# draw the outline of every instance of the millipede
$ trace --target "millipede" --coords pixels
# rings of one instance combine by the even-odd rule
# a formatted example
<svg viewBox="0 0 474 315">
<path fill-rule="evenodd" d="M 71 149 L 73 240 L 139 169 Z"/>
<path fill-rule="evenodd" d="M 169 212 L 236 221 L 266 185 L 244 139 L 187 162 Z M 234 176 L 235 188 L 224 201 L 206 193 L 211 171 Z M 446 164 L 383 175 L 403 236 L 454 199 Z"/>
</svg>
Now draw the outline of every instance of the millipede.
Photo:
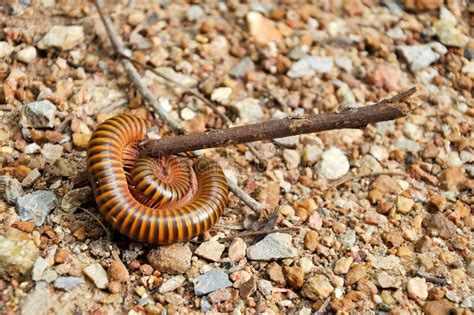
<svg viewBox="0 0 474 315">
<path fill-rule="evenodd" d="M 160 245 L 169 244 L 189 240 L 210 229 L 217 221 L 223 212 L 228 200 L 228 185 L 222 169 L 216 162 L 206 157 L 195 157 L 189 154 L 165 156 L 156 158 L 141 156 L 137 145 L 147 138 L 147 133 L 153 126 L 151 122 L 131 115 L 121 115 L 110 118 L 99 125 L 90 138 L 87 153 L 87 167 L 98 210 L 112 228 L 136 241 Z"/>
</svg>

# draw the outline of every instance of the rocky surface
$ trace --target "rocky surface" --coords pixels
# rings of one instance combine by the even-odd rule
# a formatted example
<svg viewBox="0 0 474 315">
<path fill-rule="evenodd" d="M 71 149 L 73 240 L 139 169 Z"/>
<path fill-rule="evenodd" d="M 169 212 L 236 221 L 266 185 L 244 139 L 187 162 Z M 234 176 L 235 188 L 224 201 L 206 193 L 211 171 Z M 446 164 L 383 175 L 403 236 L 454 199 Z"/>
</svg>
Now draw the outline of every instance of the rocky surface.
<svg viewBox="0 0 474 315">
<path fill-rule="evenodd" d="M 110 2 L 104 8 L 124 42 L 127 55 L 155 69 L 160 75 L 137 65 L 140 77 L 170 115 L 181 120 L 187 132 L 218 130 L 227 126 L 219 114 L 226 113 L 234 126 L 297 115 L 339 112 L 363 106 L 415 86 L 419 89 L 412 101 L 418 107 L 405 118 L 371 125 L 363 129 L 342 130 L 282 138 L 254 144 L 265 163 L 260 163 L 244 145 L 206 150 L 245 191 L 264 205 L 261 211 L 252 211 L 232 194 L 222 217 L 210 231 L 191 241 L 168 246 L 152 246 L 136 243 L 111 230 L 97 211 L 86 171 L 87 145 L 93 130 L 107 118 L 124 112 L 155 121 L 160 136 L 171 135 L 126 74 L 113 51 L 93 2 L 41 1 L 7 1 L 1 4 L 2 30 L 0 37 L 0 204 L 0 309 L 7 314 L 188 314 L 192 313 L 261 314 L 469 314 L 473 307 L 474 258 L 472 252 L 474 154 L 472 137 L 474 109 L 472 94 L 474 74 L 473 7 L 466 1 L 419 0 L 329 1 L 312 2 L 250 1 L 166 2 L 134 1 Z M 218 114 L 200 100 L 184 92 L 191 87 L 216 103 Z M 238 233 L 287 227 L 287 231 L 266 235 L 237 237 Z"/>
</svg>

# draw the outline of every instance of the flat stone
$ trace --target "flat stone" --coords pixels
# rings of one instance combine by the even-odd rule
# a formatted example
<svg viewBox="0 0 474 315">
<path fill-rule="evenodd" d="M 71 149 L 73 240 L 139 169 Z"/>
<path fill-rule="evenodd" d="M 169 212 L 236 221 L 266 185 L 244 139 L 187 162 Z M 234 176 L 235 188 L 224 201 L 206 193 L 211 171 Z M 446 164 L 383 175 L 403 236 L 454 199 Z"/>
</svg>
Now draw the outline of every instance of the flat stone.
<svg viewBox="0 0 474 315">
<path fill-rule="evenodd" d="M 397 51 L 399 51 L 403 57 L 408 63 L 411 70 L 415 71 L 426 67 L 438 60 L 442 55 L 434 50 L 430 44 L 420 44 L 411 46 L 405 45 L 401 45 L 396 47 Z"/>
<path fill-rule="evenodd" d="M 15 178 L 13 178 L 7 175 L 2 175 L 4 176 L 0 176 L 0 188 L 2 188 L 4 192 L 4 198 L 7 203 L 11 205 L 15 204 L 18 197 L 22 196 L 24 193 L 24 191 L 19 181 Z"/>
<path fill-rule="evenodd" d="M 352 257 L 343 257 L 336 262 L 334 268 L 334 273 L 337 274 L 346 274 L 349 270 L 354 260 Z"/>
<path fill-rule="evenodd" d="M 232 89 L 229 87 L 219 87 L 221 88 L 217 88 L 212 92 L 211 96 L 211 100 L 214 101 L 221 103 L 228 101 L 228 100 L 232 94 Z"/>
<path fill-rule="evenodd" d="M 155 68 L 155 71 L 168 80 L 169 80 L 177 84 L 188 88 L 192 88 L 197 86 L 198 82 L 198 80 L 190 76 L 180 73 L 176 72 L 173 68 L 165 67 L 158 67 L 160 68 Z"/>
<path fill-rule="evenodd" d="M 397 257 L 392 255 L 386 256 L 377 256 L 369 255 L 369 260 L 371 261 L 372 265 L 375 269 L 384 270 L 392 270 L 400 267 L 401 266 L 400 259 Z"/>
<path fill-rule="evenodd" d="M 291 258 L 297 256 L 298 253 L 296 248 L 292 244 L 292 237 L 290 234 L 280 233 L 273 233 L 268 235 L 262 240 L 247 249 L 247 257 L 251 260 L 262 260 L 266 261 L 276 259 Z"/>
<path fill-rule="evenodd" d="M 263 118 L 263 111 L 261 107 L 259 99 L 250 98 L 246 98 L 241 100 L 234 103 L 233 105 L 238 111 L 241 119 L 243 123 L 255 123 L 259 121 Z"/>
<path fill-rule="evenodd" d="M 40 289 L 36 289 L 28 294 L 24 299 L 21 304 L 21 308 L 20 315 L 29 315 L 33 314 L 38 315 L 48 315 L 52 298 L 50 292 L 48 288 L 44 288 Z"/>
<path fill-rule="evenodd" d="M 148 253 L 147 258 L 148 261 L 153 268 L 159 271 L 164 273 L 175 274 L 180 274 L 186 272 L 191 266 L 192 253 L 187 244 L 174 244 L 172 245 L 166 246 L 153 249 Z"/>
<path fill-rule="evenodd" d="M 401 287 L 401 283 L 402 285 L 401 279 L 387 273 L 387 272 L 384 271 L 377 274 L 377 282 L 380 287 L 385 289 L 388 288 L 397 288 Z"/>
<path fill-rule="evenodd" d="M 173 291 L 177 289 L 183 285 L 186 280 L 186 278 L 180 275 L 172 277 L 169 279 L 164 281 L 160 287 L 159 289 L 159 293 L 164 293 Z"/>
<path fill-rule="evenodd" d="M 92 280 L 95 285 L 98 289 L 104 289 L 108 287 L 109 282 L 106 270 L 98 263 L 95 263 L 90 265 L 83 269 L 83 273 Z"/>
<path fill-rule="evenodd" d="M 347 174 L 350 168 L 349 162 L 344 152 L 334 146 L 322 153 L 321 158 L 319 165 L 319 171 L 321 175 L 327 179 L 331 180 L 335 180 Z"/>
<path fill-rule="evenodd" d="M 456 234 L 456 227 L 453 222 L 447 219 L 442 213 L 438 212 L 433 214 L 428 214 L 423 220 L 423 225 L 428 231 L 432 236 L 439 236 L 444 239 L 452 239 Z"/>
<path fill-rule="evenodd" d="M 55 208 L 57 203 L 57 199 L 54 193 L 50 191 L 39 190 L 21 197 L 17 198 L 16 207 L 22 221 L 35 221 L 37 226 L 43 225 L 46 218 L 51 211 Z"/>
<path fill-rule="evenodd" d="M 37 281 L 41 280 L 44 272 L 48 266 L 48 264 L 47 260 L 42 257 L 38 257 L 35 262 L 33 267 L 32 274 L 32 280 Z"/>
<path fill-rule="evenodd" d="M 465 35 L 456 27 L 456 23 L 448 20 L 439 20 L 434 23 L 434 29 L 441 43 L 447 46 L 458 47 L 465 47 L 469 40 L 469 38 Z"/>
<path fill-rule="evenodd" d="M 327 278 L 323 275 L 317 275 L 308 279 L 303 287 L 302 292 L 303 295 L 308 298 L 315 301 L 329 297 L 334 290 L 333 286 L 332 286 Z"/>
<path fill-rule="evenodd" d="M 255 42 L 259 45 L 265 45 L 272 41 L 277 41 L 281 39 L 282 35 L 278 29 L 273 21 L 266 18 L 260 13 L 251 11 L 246 15 L 249 30 L 250 34 L 255 38 Z"/>
<path fill-rule="evenodd" d="M 41 176 L 41 174 L 37 168 L 34 169 L 28 173 L 28 175 L 22 180 L 21 185 L 23 187 L 28 187 L 32 186 L 37 179 Z"/>
<path fill-rule="evenodd" d="M 51 143 L 47 143 L 45 144 L 44 144 L 41 152 L 46 161 L 50 164 L 53 165 L 62 155 L 64 147 L 61 145 L 49 144 Z"/>
<path fill-rule="evenodd" d="M 84 32 L 82 26 L 66 26 L 54 25 L 42 39 L 37 43 L 37 47 L 41 49 L 56 48 L 62 50 L 69 50 L 80 44 L 84 41 Z"/>
<path fill-rule="evenodd" d="M 216 262 L 220 260 L 222 254 L 225 249 L 225 244 L 221 244 L 217 241 L 215 240 L 211 240 L 203 243 L 196 249 L 195 254 L 203 258 Z"/>
<path fill-rule="evenodd" d="M 0 41 L 0 58 L 4 58 L 11 54 L 12 53 L 14 49 L 12 45 L 9 43 L 5 41 Z"/>
<path fill-rule="evenodd" d="M 10 275 L 27 274 L 33 267 L 36 259 L 39 255 L 39 251 L 32 240 L 29 235 L 13 227 L 4 226 L 0 228 L 0 275 Z"/>
<path fill-rule="evenodd" d="M 235 238 L 229 247 L 228 252 L 229 257 L 232 261 L 237 262 L 244 258 L 246 254 L 247 246 L 247 244 L 240 238 Z"/>
<path fill-rule="evenodd" d="M 42 100 L 29 103 L 21 108 L 20 125 L 25 128 L 50 128 L 54 127 L 54 119 L 57 111 L 56 106 L 47 100 Z"/>
<path fill-rule="evenodd" d="M 54 281 L 53 286 L 58 289 L 61 289 L 66 291 L 70 291 L 79 285 L 85 283 L 84 279 L 80 277 L 59 277 Z"/>
<path fill-rule="evenodd" d="M 310 56 L 302 59 L 294 63 L 293 64 L 287 74 L 290 78 L 294 78 L 311 77 L 318 73 L 327 73 L 331 71 L 333 67 L 334 62 L 332 57 L 324 57 Z"/>
<path fill-rule="evenodd" d="M 229 73 L 232 77 L 237 78 L 241 78 L 245 76 L 248 72 L 255 70 L 255 65 L 253 61 L 250 57 L 243 57 L 239 62 Z"/>
<path fill-rule="evenodd" d="M 204 274 L 200 275 L 193 279 L 195 295 L 201 296 L 220 289 L 225 288 L 232 286 L 232 282 L 229 281 L 229 276 L 224 272 L 218 268 L 214 268 Z"/>
<path fill-rule="evenodd" d="M 416 277 L 417 278 L 412 278 L 408 280 L 407 288 L 408 294 L 411 298 L 418 300 L 426 300 L 428 296 L 428 287 L 425 279 L 424 278 Z"/>
</svg>

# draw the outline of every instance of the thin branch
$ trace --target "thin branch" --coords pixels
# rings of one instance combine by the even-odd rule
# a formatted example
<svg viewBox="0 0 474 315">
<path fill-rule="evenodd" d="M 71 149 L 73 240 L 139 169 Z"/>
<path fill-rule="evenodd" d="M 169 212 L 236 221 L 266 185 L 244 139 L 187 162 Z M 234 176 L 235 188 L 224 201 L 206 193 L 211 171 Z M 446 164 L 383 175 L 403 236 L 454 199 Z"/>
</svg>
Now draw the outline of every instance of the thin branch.
<svg viewBox="0 0 474 315">
<path fill-rule="evenodd" d="M 133 83 L 137 86 L 145 98 L 151 105 L 160 118 L 177 134 L 183 134 L 184 132 L 179 122 L 173 119 L 163 108 L 156 98 L 141 80 L 137 71 L 130 60 L 123 58 L 121 60 L 125 70 Z M 117 54 L 125 57 L 125 52 L 122 40 L 116 31 L 110 18 L 104 15 L 101 6 L 100 0 L 94 0 L 95 5 L 106 29 L 108 35 Z M 236 183 L 233 183 L 228 185 L 232 192 L 241 199 L 244 203 L 255 211 L 259 210 L 261 206 L 258 202 L 238 187 Z"/>
<path fill-rule="evenodd" d="M 319 115 L 292 117 L 260 123 L 213 131 L 209 131 L 173 137 L 167 137 L 157 140 L 149 140 L 140 145 L 141 154 L 148 156 L 159 156 L 197 150 L 265 140 L 336 129 L 351 128 L 361 128 L 373 123 L 396 119 L 404 116 L 413 109 L 412 104 L 404 102 L 417 91 L 415 87 L 389 99 L 383 100 L 373 105 L 347 110 L 340 113 L 332 113 Z"/>
<path fill-rule="evenodd" d="M 238 237 L 242 238 L 245 237 L 251 237 L 255 236 L 266 235 L 279 232 L 285 232 L 296 231 L 300 229 L 296 227 L 290 227 L 288 228 L 280 228 L 271 230 L 253 231 L 249 232 L 245 232 L 231 236 L 220 239 L 223 240 L 230 240 L 234 239 Z"/>
<path fill-rule="evenodd" d="M 104 230 L 106 234 L 109 239 L 111 238 L 111 233 L 101 220 L 90 211 L 88 209 L 81 207 L 79 207 L 77 208 L 83 211 L 96 220 L 103 229 Z"/>
<path fill-rule="evenodd" d="M 330 184 L 328 190 L 336 188 L 341 185 L 349 181 L 356 179 L 367 177 L 371 177 L 383 175 L 393 176 L 408 177 L 409 177 L 409 175 L 401 172 L 391 171 L 378 171 L 380 172 L 375 172 L 365 173 L 357 175 L 353 175 L 344 177 Z"/>
</svg>

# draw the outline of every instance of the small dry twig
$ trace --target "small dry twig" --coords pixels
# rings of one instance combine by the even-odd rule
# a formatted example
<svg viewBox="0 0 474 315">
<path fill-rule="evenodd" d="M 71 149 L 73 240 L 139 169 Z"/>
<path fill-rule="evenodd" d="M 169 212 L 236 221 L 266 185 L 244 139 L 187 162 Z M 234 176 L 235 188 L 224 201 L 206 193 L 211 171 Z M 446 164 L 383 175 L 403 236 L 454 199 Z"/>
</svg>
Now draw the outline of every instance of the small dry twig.
<svg viewBox="0 0 474 315">
<path fill-rule="evenodd" d="M 300 229 L 296 227 L 290 227 L 288 228 L 281 228 L 270 230 L 255 231 L 247 232 L 240 233 L 233 236 L 226 237 L 221 239 L 222 240 L 230 240 L 234 239 L 238 237 L 242 238 L 245 237 L 251 237 L 255 236 L 266 235 L 279 232 L 285 232 L 296 231 Z"/>
<path fill-rule="evenodd" d="M 373 172 L 356 175 L 352 175 L 344 177 L 338 180 L 337 180 L 329 185 L 328 190 L 334 189 L 343 184 L 349 181 L 350 181 L 361 178 L 367 177 L 371 177 L 383 175 L 393 176 L 408 177 L 409 177 L 409 175 L 401 172 L 391 171 L 380 171 L 378 172 Z"/>
<path fill-rule="evenodd" d="M 96 220 L 106 233 L 107 237 L 110 239 L 112 234 L 111 233 L 109 230 L 99 218 L 90 211 L 88 209 L 81 207 L 77 208 L 83 211 L 89 215 Z"/>
</svg>

